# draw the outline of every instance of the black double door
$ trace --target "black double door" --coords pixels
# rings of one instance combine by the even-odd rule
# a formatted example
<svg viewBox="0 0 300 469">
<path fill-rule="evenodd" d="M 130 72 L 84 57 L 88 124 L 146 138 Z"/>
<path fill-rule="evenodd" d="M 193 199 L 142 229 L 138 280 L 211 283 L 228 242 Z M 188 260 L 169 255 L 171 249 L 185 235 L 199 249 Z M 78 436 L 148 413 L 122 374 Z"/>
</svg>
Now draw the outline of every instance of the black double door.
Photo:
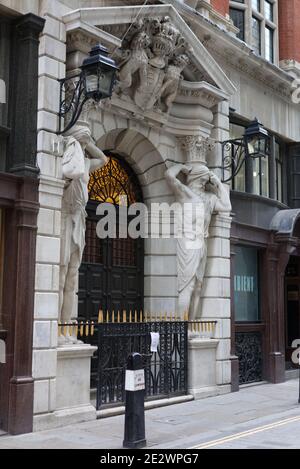
<svg viewBox="0 0 300 469">
<path fill-rule="evenodd" d="M 118 237 L 114 239 L 108 238 L 103 240 L 98 238 L 96 229 L 99 218 L 96 214 L 98 203 L 90 202 L 87 209 L 88 215 L 86 233 L 86 246 L 81 267 L 79 273 L 79 320 L 97 322 L 100 310 L 111 315 L 113 311 L 117 314 L 117 312 L 143 310 L 144 288 L 144 243 L 142 239 L 135 240 L 130 238 L 122 239 Z M 119 230 L 117 226 L 117 235 Z"/>
</svg>

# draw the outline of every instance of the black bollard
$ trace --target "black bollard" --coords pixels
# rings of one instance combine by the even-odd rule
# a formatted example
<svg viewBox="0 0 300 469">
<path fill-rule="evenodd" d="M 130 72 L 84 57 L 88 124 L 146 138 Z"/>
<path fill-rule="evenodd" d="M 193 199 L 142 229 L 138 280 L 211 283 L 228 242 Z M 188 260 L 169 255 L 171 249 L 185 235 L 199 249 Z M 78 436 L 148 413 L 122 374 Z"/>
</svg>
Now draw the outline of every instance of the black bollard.
<svg viewBox="0 0 300 469">
<path fill-rule="evenodd" d="M 144 404 L 145 398 L 145 374 L 142 362 L 142 357 L 139 353 L 134 353 L 129 356 L 127 364 L 126 381 L 125 389 L 126 393 L 125 429 L 125 435 L 123 445 L 123 447 L 132 449 L 141 448 L 146 446 L 145 429 L 145 408 Z"/>
</svg>

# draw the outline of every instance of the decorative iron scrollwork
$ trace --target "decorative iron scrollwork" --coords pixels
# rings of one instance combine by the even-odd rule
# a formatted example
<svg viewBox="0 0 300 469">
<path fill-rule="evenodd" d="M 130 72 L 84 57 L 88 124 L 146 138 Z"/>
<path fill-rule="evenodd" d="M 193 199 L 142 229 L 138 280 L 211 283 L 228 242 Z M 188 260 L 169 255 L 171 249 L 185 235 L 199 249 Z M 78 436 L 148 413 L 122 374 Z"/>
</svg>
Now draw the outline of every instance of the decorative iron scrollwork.
<svg viewBox="0 0 300 469">
<path fill-rule="evenodd" d="M 244 139 L 236 139 L 223 142 L 222 147 L 222 160 L 223 178 L 223 182 L 226 183 L 232 180 L 238 174 L 242 167 L 245 162 L 246 154 L 245 150 Z"/>
<path fill-rule="evenodd" d="M 253 382 L 258 382 L 262 380 L 262 334 L 259 332 L 242 332 L 236 334 L 236 354 L 239 358 L 240 380 L 240 384 L 252 383 Z"/>
</svg>

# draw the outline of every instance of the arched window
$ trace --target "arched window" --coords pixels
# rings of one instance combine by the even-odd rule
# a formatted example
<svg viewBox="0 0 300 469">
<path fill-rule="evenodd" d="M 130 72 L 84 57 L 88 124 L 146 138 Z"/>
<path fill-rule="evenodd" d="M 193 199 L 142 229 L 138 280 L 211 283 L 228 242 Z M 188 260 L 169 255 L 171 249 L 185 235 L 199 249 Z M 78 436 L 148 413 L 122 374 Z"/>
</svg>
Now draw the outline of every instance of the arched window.
<svg viewBox="0 0 300 469">
<path fill-rule="evenodd" d="M 109 160 L 106 166 L 96 171 L 91 175 L 88 188 L 91 201 L 97 201 L 101 203 L 110 203 L 114 205 L 120 205 L 122 201 L 122 197 L 127 197 L 127 206 L 142 201 L 142 195 L 137 178 L 129 166 L 115 155 L 109 154 Z"/>
</svg>

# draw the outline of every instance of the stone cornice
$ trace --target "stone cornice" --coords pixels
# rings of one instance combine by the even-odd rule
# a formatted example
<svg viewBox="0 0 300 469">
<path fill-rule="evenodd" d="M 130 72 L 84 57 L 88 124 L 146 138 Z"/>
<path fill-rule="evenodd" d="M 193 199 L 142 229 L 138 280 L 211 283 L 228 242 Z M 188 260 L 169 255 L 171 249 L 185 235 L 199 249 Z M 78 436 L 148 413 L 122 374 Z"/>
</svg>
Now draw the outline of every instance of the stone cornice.
<svg viewBox="0 0 300 469">
<path fill-rule="evenodd" d="M 199 104 L 209 109 L 213 107 L 217 104 L 228 99 L 228 95 L 215 87 L 205 82 L 189 82 L 184 80 L 181 84 L 179 90 L 178 94 L 175 101 L 176 103 L 193 104 Z"/>
<path fill-rule="evenodd" d="M 289 74 L 275 65 L 254 54 L 251 48 L 246 44 L 213 23 L 203 16 L 190 8 L 188 9 L 178 4 L 178 9 L 183 18 L 185 19 L 193 31 L 202 42 L 204 46 L 208 48 L 211 54 L 227 62 L 238 70 L 246 74 L 255 80 L 260 82 L 285 98 L 290 98 L 292 90 L 291 87 L 292 79 Z"/>
</svg>

